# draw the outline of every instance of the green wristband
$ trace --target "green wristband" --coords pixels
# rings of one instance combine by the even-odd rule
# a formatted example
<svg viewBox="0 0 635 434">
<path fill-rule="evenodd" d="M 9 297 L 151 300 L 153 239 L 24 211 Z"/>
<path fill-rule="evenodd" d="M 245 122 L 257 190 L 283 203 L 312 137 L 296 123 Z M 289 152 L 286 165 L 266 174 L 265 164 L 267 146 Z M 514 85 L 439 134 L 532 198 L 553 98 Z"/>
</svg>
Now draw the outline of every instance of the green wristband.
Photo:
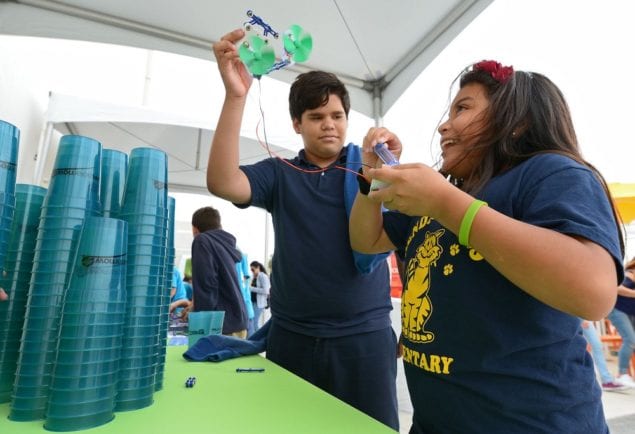
<svg viewBox="0 0 635 434">
<path fill-rule="evenodd" d="M 477 213 L 479 209 L 483 206 L 487 206 L 486 202 L 478 200 L 474 200 L 470 205 L 466 211 L 461 222 L 459 232 L 459 244 L 468 247 L 470 232 L 472 224 Z"/>
</svg>

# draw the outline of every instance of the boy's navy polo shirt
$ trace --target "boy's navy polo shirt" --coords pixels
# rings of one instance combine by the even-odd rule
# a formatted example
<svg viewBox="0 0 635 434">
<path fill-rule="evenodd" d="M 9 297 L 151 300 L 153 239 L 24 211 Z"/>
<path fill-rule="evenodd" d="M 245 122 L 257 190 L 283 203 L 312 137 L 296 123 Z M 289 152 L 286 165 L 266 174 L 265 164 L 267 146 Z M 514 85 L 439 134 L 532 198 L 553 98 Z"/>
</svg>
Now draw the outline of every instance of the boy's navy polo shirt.
<svg viewBox="0 0 635 434">
<path fill-rule="evenodd" d="M 339 160 L 325 171 L 305 160 L 303 149 L 292 161 L 271 158 L 241 168 L 249 179 L 252 193 L 251 203 L 238 206 L 254 205 L 270 211 L 275 232 L 275 249 L 272 268 L 272 314 L 277 324 L 291 331 L 317 337 L 335 337 L 378 330 L 390 326 L 389 315 L 391 308 L 388 265 L 385 261 L 368 274 L 361 274 L 355 266 L 349 240 L 348 221 L 344 201 L 344 183 L 346 152 L 345 147 Z"/>
</svg>

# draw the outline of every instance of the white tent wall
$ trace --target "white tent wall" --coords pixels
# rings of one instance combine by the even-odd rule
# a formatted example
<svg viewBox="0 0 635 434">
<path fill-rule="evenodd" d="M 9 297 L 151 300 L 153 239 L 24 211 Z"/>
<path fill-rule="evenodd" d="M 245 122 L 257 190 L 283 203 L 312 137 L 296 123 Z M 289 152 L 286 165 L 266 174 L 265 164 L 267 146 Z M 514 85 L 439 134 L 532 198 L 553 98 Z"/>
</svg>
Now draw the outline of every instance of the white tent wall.
<svg viewBox="0 0 635 434">
<path fill-rule="evenodd" d="M 46 115 L 50 89 L 80 94 L 99 99 L 116 100 L 126 103 L 142 100 L 142 88 L 145 66 L 145 57 L 138 63 L 138 67 L 134 68 L 134 61 L 142 50 L 102 45 L 98 51 L 89 44 L 70 41 L 58 41 L 36 38 L 0 36 L 0 69 L 2 73 L 0 80 L 0 97 L 4 103 L 0 105 L 0 113 L 3 119 L 16 125 L 21 130 L 20 151 L 18 170 L 18 183 L 35 183 L 34 178 L 38 145 L 46 127 Z M 121 68 L 112 68 L 118 60 L 126 63 L 126 74 L 121 74 Z M 106 84 L 117 82 L 116 86 Z"/>
<path fill-rule="evenodd" d="M 44 126 L 44 116 L 45 106 L 33 95 L 30 83 L 23 78 L 28 74 L 15 59 L 10 51 L 4 51 L 2 42 L 0 42 L 0 50 L 3 54 L 0 63 L 0 109 L 0 119 L 12 124 L 20 129 L 20 145 L 17 172 L 17 181 L 23 183 L 32 183 L 35 166 L 34 151 L 37 147 L 41 130 Z"/>
<path fill-rule="evenodd" d="M 168 178 L 170 189 L 174 191 L 186 191 L 206 193 L 205 182 L 205 174 L 213 130 L 209 130 L 210 120 L 195 118 L 139 106 L 124 106 L 55 93 L 51 93 L 46 118 L 47 126 L 65 134 L 75 134 L 94 138 L 100 141 L 105 148 L 115 149 L 128 153 L 135 147 L 152 147 L 165 151 L 168 156 Z M 267 150 L 247 130 L 240 140 L 240 164 L 247 164 L 259 161 L 269 156 Z M 42 149 L 38 152 L 43 158 L 48 157 L 46 162 L 39 158 L 36 170 L 36 181 L 46 181 L 46 176 L 52 163 L 51 153 L 47 152 L 48 147 L 54 147 L 57 140 L 47 140 L 45 130 Z M 287 148 L 293 143 L 288 137 L 284 147 L 269 142 L 269 150 L 278 155 L 286 157 L 294 155 L 297 151 Z"/>
<path fill-rule="evenodd" d="M 196 162 L 170 161 L 171 179 L 181 180 L 177 188 L 170 188 L 170 195 L 180 196 L 177 191 L 196 191 L 205 194 L 194 201 L 188 194 L 178 201 L 181 209 L 179 226 L 180 254 L 188 254 L 191 241 L 190 213 L 199 206 L 211 205 L 222 211 L 224 227 L 234 233 L 250 258 L 264 260 L 267 255 L 264 229 L 265 213 L 257 209 L 242 211 L 206 192 L 204 178 L 212 131 L 217 115 L 215 106 L 221 101 L 206 88 L 195 90 L 196 82 L 207 73 L 212 74 L 209 87 L 219 86 L 215 65 L 195 58 L 193 66 L 183 61 L 184 57 L 163 53 L 153 53 L 152 77 L 147 73 L 148 51 L 102 44 L 0 35 L 0 99 L 0 118 L 16 125 L 21 131 L 18 177 L 19 183 L 36 183 L 47 187 L 61 134 L 72 133 L 83 134 L 101 141 L 104 147 L 129 151 L 136 146 L 155 146 L 182 160 L 187 156 L 196 156 L 196 139 L 202 142 L 199 170 L 182 170 L 195 168 Z M 295 136 L 283 135 L 291 128 L 287 112 L 265 103 L 267 110 L 267 130 L 277 128 L 278 134 L 267 134 L 270 141 L 284 139 L 296 147 L 300 145 Z M 243 138 L 244 163 L 264 158 L 267 152 L 252 138 Z M 244 133 L 255 138 L 258 109 L 252 108 L 250 119 Z M 287 92 L 286 88 L 280 89 L 272 79 L 269 84 L 262 83 L 263 94 Z M 45 160 L 36 158 L 39 144 L 48 149 Z M 271 148 L 286 156 L 295 153 L 272 144 Z M 50 92 L 51 88 L 83 97 Z M 41 165 L 39 183 L 35 178 L 37 165 Z M 51 127 L 50 136 L 46 135 L 47 127 Z M 251 106 L 259 101 L 252 97 Z"/>
<path fill-rule="evenodd" d="M 325 69 L 336 73 L 348 86 L 355 111 L 351 113 L 348 141 L 359 142 L 369 127 L 381 122 L 381 118 L 420 73 L 492 0 L 410 0 L 406 1 L 354 0 L 323 2 L 299 0 L 291 4 L 281 0 L 241 0 L 223 4 L 202 0 L 132 2 L 125 0 L 98 2 L 87 0 L 13 0 L 0 3 L 0 34 L 64 38 L 54 41 L 16 36 L 0 36 L 2 71 L 12 70 L 20 86 L 4 78 L 0 84 L 0 99 L 20 105 L 19 109 L 8 109 L 3 105 L 2 117 L 16 124 L 23 131 L 18 182 L 47 182 L 60 133 L 85 134 L 101 141 L 104 146 L 128 150 L 135 146 L 159 146 L 171 155 L 172 178 L 181 180 L 173 185 L 181 191 L 201 191 L 210 138 L 222 99 L 222 89 L 210 47 L 225 32 L 244 23 L 247 9 L 253 9 L 278 29 L 298 22 L 313 34 L 316 48 L 307 63 L 290 67 L 272 74 L 279 82 L 266 77 L 253 85 L 242 131 L 241 150 L 246 164 L 266 155 L 247 151 L 257 149 L 258 138 L 265 136 L 264 123 L 260 121 L 260 108 L 265 111 L 267 142 L 289 151 L 297 151 L 301 145 L 291 128 L 286 107 L 288 84 L 300 72 L 310 69 Z M 118 105 L 124 113 L 131 107 L 144 107 L 164 113 L 182 114 L 184 118 L 202 120 L 193 125 L 189 123 L 134 122 L 130 119 L 85 119 L 85 113 L 73 118 L 54 118 L 45 113 L 50 91 Z M 238 232 L 239 244 L 247 250 L 264 235 L 261 229 L 242 238 Z M 265 248 L 250 256 L 267 261 Z M 240 231 L 259 226 L 246 222 L 235 227 Z M 188 137 L 182 142 L 197 144 L 185 147 L 179 138 Z M 72 41 L 79 39 L 103 44 Z M 128 47 L 107 44 L 124 44 Z"/>
<path fill-rule="evenodd" d="M 7 76 L 20 76 L 20 86 L 11 85 L 8 80 L 2 80 L 14 105 L 33 100 L 37 103 L 37 109 L 29 112 L 38 129 L 27 128 L 18 121 L 17 126 L 32 138 L 21 154 L 32 162 L 38 151 L 38 144 L 55 147 L 59 136 L 53 135 L 50 141 L 45 137 L 46 122 L 53 122 L 57 130 L 63 133 L 93 134 L 106 146 L 131 149 L 136 146 L 154 146 L 157 139 L 169 140 L 169 133 L 160 131 L 160 124 L 173 135 L 172 156 L 179 157 L 172 162 L 173 171 L 189 182 L 176 182 L 183 185 L 182 191 L 205 191 L 203 179 L 212 131 L 219 113 L 224 92 L 216 66 L 213 62 L 171 54 L 103 44 L 22 37 L 0 36 L 0 49 L 3 53 L 2 63 Z M 265 126 L 268 141 L 276 151 L 278 146 L 296 152 L 302 144 L 293 131 L 286 106 L 288 84 L 266 77 L 252 86 L 242 131 L 244 146 L 241 152 L 245 164 L 264 158 L 266 154 L 257 141 L 264 138 Z M 47 161 L 38 160 L 38 176 L 33 176 L 33 164 L 20 172 L 20 182 L 38 182 L 47 178 L 55 153 L 49 151 Z M 358 142 L 372 122 L 368 117 L 352 111 L 349 140 Z M 180 157 L 188 154 L 190 168 L 199 167 L 196 179 L 188 178 Z M 200 142 L 198 165 L 194 162 L 197 146 L 192 144 L 192 136 Z M 121 133 L 118 138 L 101 133 L 117 130 Z M 266 125 L 261 118 L 261 107 L 265 114 Z M 182 126 L 180 134 L 173 134 L 178 126 Z M 67 94 L 62 101 L 55 97 Z M 152 129 L 144 128 L 148 124 L 154 124 Z M 177 140 L 188 134 L 188 140 Z M 50 90 L 55 91 L 49 102 Z M 74 100 L 72 95 L 82 95 Z"/>
</svg>

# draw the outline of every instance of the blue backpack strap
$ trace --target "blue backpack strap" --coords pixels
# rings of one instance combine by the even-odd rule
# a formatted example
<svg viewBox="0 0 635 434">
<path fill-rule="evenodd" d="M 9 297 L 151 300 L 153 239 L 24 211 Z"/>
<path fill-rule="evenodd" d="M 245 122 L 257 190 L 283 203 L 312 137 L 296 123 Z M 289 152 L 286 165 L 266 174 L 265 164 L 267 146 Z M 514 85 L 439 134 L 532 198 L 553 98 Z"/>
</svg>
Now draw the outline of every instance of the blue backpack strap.
<svg viewBox="0 0 635 434">
<path fill-rule="evenodd" d="M 361 168 L 362 158 L 362 153 L 360 148 L 352 143 L 347 144 L 347 161 L 346 166 L 348 170 L 345 172 L 344 183 L 344 199 L 347 216 L 350 217 L 352 207 L 359 188 L 357 177 L 357 171 Z M 353 256 L 356 267 L 360 272 L 365 274 L 373 271 L 381 262 L 386 260 L 390 252 L 378 254 L 364 254 L 353 250 Z"/>
</svg>

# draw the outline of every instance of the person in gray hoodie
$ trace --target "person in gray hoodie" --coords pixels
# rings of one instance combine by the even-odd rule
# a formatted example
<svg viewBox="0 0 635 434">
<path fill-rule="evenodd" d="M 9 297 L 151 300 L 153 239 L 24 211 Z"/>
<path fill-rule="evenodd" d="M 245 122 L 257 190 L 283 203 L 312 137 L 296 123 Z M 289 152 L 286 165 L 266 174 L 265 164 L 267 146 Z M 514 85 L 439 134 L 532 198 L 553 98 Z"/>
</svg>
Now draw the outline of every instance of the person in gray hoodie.
<svg viewBox="0 0 635 434">
<path fill-rule="evenodd" d="M 221 226 L 221 219 L 218 210 L 211 207 L 203 207 L 194 212 L 192 219 L 192 229 L 194 237 L 192 244 L 192 272 L 193 302 L 192 311 L 225 311 L 222 334 L 245 338 L 247 333 L 248 318 L 241 291 L 238 285 L 235 263 L 241 261 L 241 253 L 236 247 L 236 240 L 233 235 L 223 230 Z"/>
</svg>

